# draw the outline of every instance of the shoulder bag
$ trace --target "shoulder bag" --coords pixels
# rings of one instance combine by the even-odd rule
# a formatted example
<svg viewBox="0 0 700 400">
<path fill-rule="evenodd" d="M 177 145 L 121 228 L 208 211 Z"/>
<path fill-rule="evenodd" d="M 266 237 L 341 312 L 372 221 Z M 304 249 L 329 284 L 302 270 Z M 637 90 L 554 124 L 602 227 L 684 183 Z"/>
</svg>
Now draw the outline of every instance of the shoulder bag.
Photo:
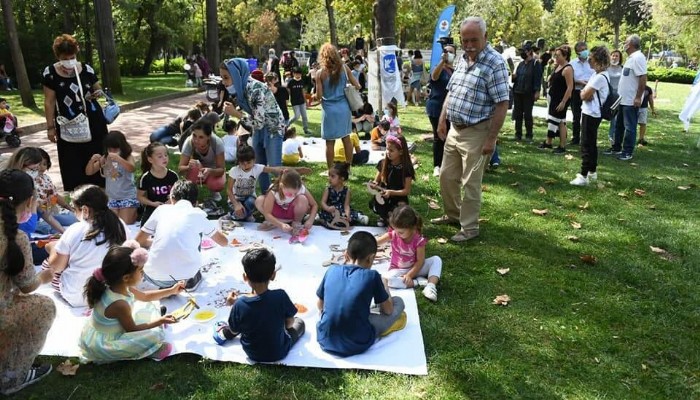
<svg viewBox="0 0 700 400">
<path fill-rule="evenodd" d="M 350 83 L 346 68 L 343 64 L 342 68 L 345 73 L 347 81 L 346 87 L 344 89 L 344 93 L 349 105 L 352 112 L 356 112 L 362 108 L 364 104 L 361 96 L 359 91 L 352 85 Z"/>
<path fill-rule="evenodd" d="M 60 138 L 67 142 L 76 143 L 86 143 L 92 140 L 89 124 L 89 120 L 87 116 L 87 105 L 85 101 L 81 80 L 76 65 L 75 71 L 78 84 L 83 105 L 83 112 L 74 118 L 70 120 L 65 117 L 60 115 L 60 108 L 57 101 L 56 106 L 57 113 L 59 114 L 56 120 L 57 123 L 60 127 Z"/>
</svg>

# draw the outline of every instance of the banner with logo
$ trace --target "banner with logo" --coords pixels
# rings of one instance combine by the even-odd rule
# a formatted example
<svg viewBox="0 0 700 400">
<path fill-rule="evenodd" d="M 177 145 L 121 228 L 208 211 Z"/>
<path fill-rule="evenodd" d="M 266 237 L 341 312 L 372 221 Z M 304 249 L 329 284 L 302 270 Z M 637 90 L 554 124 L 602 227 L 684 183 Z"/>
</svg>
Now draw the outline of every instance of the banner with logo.
<svg viewBox="0 0 700 400">
<path fill-rule="evenodd" d="M 398 63 L 396 54 L 401 49 L 394 45 L 381 46 L 375 51 L 370 51 L 368 59 L 368 100 L 375 110 L 382 110 L 386 104 L 394 99 L 399 106 L 405 106 L 405 100 L 401 78 L 401 67 Z"/>
<path fill-rule="evenodd" d="M 438 41 L 441 37 L 446 37 L 450 35 L 450 29 L 453 16 L 455 11 L 455 5 L 450 5 L 442 11 L 437 21 L 434 33 L 432 51 L 430 63 L 430 70 L 431 72 L 440 61 L 440 59 L 443 53 L 442 46 Z"/>
</svg>

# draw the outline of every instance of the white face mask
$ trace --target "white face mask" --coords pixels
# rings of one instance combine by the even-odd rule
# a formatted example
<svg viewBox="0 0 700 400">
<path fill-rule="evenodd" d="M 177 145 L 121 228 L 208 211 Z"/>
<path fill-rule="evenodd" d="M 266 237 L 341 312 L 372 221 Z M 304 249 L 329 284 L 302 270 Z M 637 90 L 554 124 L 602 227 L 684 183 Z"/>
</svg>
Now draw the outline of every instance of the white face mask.
<svg viewBox="0 0 700 400">
<path fill-rule="evenodd" d="M 64 60 L 60 60 L 59 62 L 61 66 L 65 69 L 67 69 L 71 70 L 75 68 L 77 64 L 77 60 L 74 58 L 72 59 Z"/>
<path fill-rule="evenodd" d="M 611 60 L 611 65 L 615 66 L 619 65 L 619 60 Z"/>
<path fill-rule="evenodd" d="M 454 62 L 455 58 L 455 54 L 452 53 L 448 53 L 447 58 L 447 62 L 451 64 Z"/>
<path fill-rule="evenodd" d="M 39 173 L 37 170 L 32 170 L 31 169 L 23 171 L 28 174 L 32 179 L 36 179 Z"/>
</svg>

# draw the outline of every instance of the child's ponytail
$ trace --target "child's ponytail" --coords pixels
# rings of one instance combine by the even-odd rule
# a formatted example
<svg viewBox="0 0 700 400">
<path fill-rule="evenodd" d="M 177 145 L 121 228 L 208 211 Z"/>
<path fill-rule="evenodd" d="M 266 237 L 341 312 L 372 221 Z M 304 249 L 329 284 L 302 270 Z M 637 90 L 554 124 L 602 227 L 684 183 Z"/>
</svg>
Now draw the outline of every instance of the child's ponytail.
<svg viewBox="0 0 700 400">
<path fill-rule="evenodd" d="M 104 191 L 95 185 L 85 185 L 80 187 L 73 192 L 73 203 L 78 207 L 87 206 L 92 212 L 92 226 L 82 240 L 90 240 L 94 239 L 102 232 L 104 236 L 104 240 L 95 243 L 97 246 L 107 242 L 111 245 L 119 245 L 126 240 L 126 232 L 118 216 L 108 208 L 108 199 Z"/>
<path fill-rule="evenodd" d="M 26 261 L 22 250 L 16 241 L 16 237 L 18 232 L 18 224 L 16 212 L 16 207 L 29 199 L 34 194 L 34 181 L 28 174 L 16 169 L 8 169 L 0 172 L 0 217 L 3 223 L 3 233 L 7 241 L 7 246 L 4 254 L 0 254 L 0 256 L 6 259 L 7 266 L 4 272 L 11 277 L 16 276 L 23 268 Z"/>
<path fill-rule="evenodd" d="M 112 246 L 109 249 L 102 262 L 102 266 L 94 270 L 92 275 L 85 284 L 83 293 L 90 308 L 93 308 L 101 299 L 108 287 L 113 287 L 123 281 L 123 277 L 136 271 L 137 267 L 135 261 L 141 264 L 146 263 L 142 253 L 146 253 L 144 249 L 139 249 L 135 255 L 137 249 L 133 247 L 121 246 Z"/>
</svg>

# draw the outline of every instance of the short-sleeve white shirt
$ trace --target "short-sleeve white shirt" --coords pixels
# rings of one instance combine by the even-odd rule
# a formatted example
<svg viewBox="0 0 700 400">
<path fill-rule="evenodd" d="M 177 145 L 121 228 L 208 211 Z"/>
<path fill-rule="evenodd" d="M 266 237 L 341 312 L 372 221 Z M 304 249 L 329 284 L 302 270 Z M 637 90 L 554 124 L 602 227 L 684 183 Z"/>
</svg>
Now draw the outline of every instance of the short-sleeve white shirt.
<svg viewBox="0 0 700 400">
<path fill-rule="evenodd" d="M 207 219 L 207 215 L 202 209 L 194 207 L 188 200 L 180 200 L 174 204 L 167 204 L 157 207 L 141 230 L 154 237 L 149 253 L 149 257 L 143 271 L 151 278 L 157 280 L 172 280 L 171 276 L 178 280 L 192 278 L 202 266 L 201 251 L 201 242 L 204 236 L 212 236 L 215 232 L 215 223 Z"/>
<path fill-rule="evenodd" d="M 233 195 L 240 199 L 256 195 L 256 183 L 259 176 L 264 171 L 265 165 L 261 164 L 254 164 L 252 168 L 248 171 L 244 171 L 240 166 L 235 166 L 230 169 L 229 174 L 233 181 Z"/>
<path fill-rule="evenodd" d="M 95 243 L 104 241 L 104 235 L 101 233 L 91 240 L 84 240 L 85 235 L 91 230 L 92 226 L 89 222 L 80 221 L 68 226 L 56 245 L 55 250 L 58 254 L 67 255 L 69 259 L 67 268 L 60 275 L 60 294 L 72 307 L 80 307 L 88 305 L 83 295 L 85 284 L 92 274 L 94 270 L 101 267 L 103 259 L 111 245 L 108 241 L 99 245 Z M 129 232 L 127 226 L 122 222 L 125 232 Z"/>
<path fill-rule="evenodd" d="M 624 65 L 618 88 L 618 93 L 621 98 L 620 104 L 626 106 L 633 106 L 639 83 L 640 77 L 647 74 L 647 65 L 646 58 L 641 51 L 636 51 L 629 56 Z"/>
<path fill-rule="evenodd" d="M 605 103 L 606 100 L 609 94 L 609 90 L 608 81 L 606 80 L 607 72 L 603 72 L 594 75 L 588 82 L 584 89 L 589 87 L 595 90 L 591 99 L 583 102 L 582 105 L 582 112 L 587 115 L 597 118 L 601 118 L 601 103 Z"/>
</svg>

